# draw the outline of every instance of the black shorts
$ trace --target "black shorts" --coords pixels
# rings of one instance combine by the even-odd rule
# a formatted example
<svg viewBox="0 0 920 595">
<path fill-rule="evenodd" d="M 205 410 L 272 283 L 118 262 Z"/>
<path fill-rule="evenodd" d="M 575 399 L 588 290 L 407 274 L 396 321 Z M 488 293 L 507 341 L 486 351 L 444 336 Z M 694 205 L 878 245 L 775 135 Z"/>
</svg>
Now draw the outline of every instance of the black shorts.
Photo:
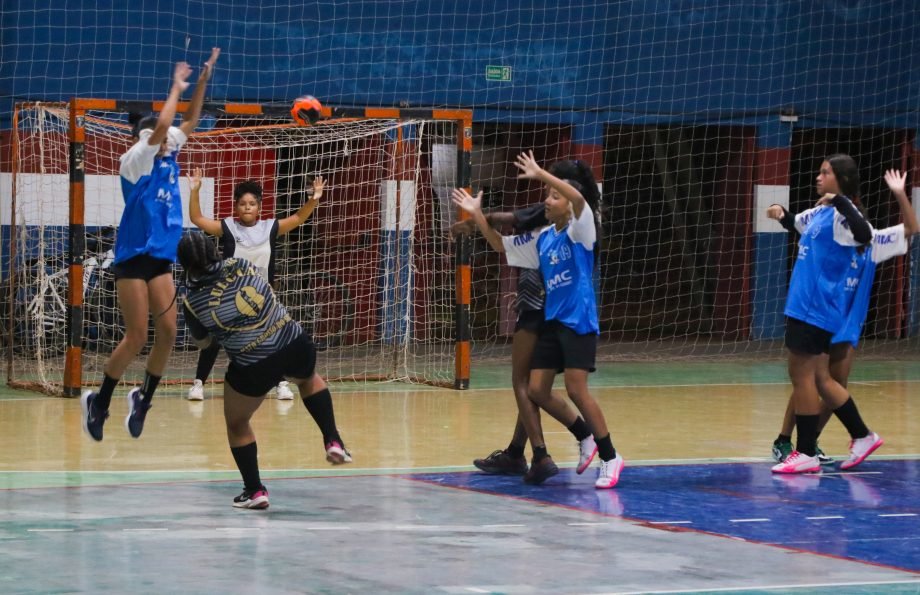
<svg viewBox="0 0 920 595">
<path fill-rule="evenodd" d="M 829 331 L 794 318 L 786 317 L 785 344 L 790 351 L 801 354 L 818 355 L 829 353 L 833 334 Z"/>
<path fill-rule="evenodd" d="M 148 282 L 154 278 L 164 274 L 171 274 L 172 266 L 171 261 L 166 260 L 153 257 L 147 254 L 142 254 L 121 262 L 110 267 L 116 281 L 122 279 L 141 279 Z"/>
<path fill-rule="evenodd" d="M 514 331 L 526 330 L 535 333 L 537 333 L 544 321 L 544 310 L 526 310 L 518 313 L 518 315 Z"/>
<path fill-rule="evenodd" d="M 251 365 L 241 366 L 231 362 L 224 377 L 225 382 L 238 392 L 246 396 L 257 397 L 264 396 L 273 387 L 286 377 L 307 379 L 314 375 L 316 361 L 316 349 L 309 334 L 303 333 L 291 343 L 272 355 Z"/>
<path fill-rule="evenodd" d="M 592 333 L 580 335 L 558 321 L 552 320 L 544 323 L 541 327 L 531 360 L 530 369 L 555 369 L 558 373 L 567 369 L 583 369 L 591 372 L 595 371 L 595 364 L 598 336 Z"/>
</svg>

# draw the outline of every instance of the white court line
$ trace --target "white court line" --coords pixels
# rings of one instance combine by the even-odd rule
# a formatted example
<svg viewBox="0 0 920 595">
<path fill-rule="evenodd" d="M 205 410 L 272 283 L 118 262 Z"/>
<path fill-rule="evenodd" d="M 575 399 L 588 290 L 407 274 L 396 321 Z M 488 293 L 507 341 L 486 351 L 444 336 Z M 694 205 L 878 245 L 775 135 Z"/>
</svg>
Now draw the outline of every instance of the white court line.
<svg viewBox="0 0 920 595">
<path fill-rule="evenodd" d="M 36 528 L 27 529 L 27 532 L 34 532 L 38 533 L 45 532 L 73 532 L 75 529 L 64 529 Z"/>
<path fill-rule="evenodd" d="M 746 519 L 729 519 L 729 522 L 736 523 L 761 522 L 770 522 L 771 519 L 767 518 L 750 518 Z"/>
<path fill-rule="evenodd" d="M 853 472 L 847 471 L 845 472 L 822 472 L 819 476 L 837 476 L 860 475 L 880 475 L 884 473 L 880 471 L 867 471 Z"/>
<path fill-rule="evenodd" d="M 581 526 L 604 526 L 612 524 L 608 522 L 574 522 L 572 523 L 567 523 L 568 526 L 574 526 L 572 527 Z"/>
<path fill-rule="evenodd" d="M 696 588 L 688 588 L 668 590 L 645 591 L 616 591 L 606 592 L 601 595 L 667 595 L 687 593 L 714 592 L 728 592 L 741 591 L 745 592 L 765 590 L 796 590 L 812 588 L 893 585 L 913 585 L 920 584 L 920 580 L 888 580 L 885 581 L 845 582 L 829 583 L 813 583 L 770 585 L 751 585 L 735 587 L 719 587 L 715 588 L 709 587 L 703 590 Z"/>
<path fill-rule="evenodd" d="M 876 515 L 879 517 L 914 517 L 918 515 L 915 513 L 890 513 L 888 514 L 882 514 Z"/>
<path fill-rule="evenodd" d="M 804 517 L 808 520 L 826 520 L 843 519 L 846 517 L 842 516 L 816 516 L 814 517 Z"/>
<path fill-rule="evenodd" d="M 666 525 L 689 524 L 691 524 L 694 522 L 690 520 L 678 520 L 676 521 L 646 521 L 650 524 L 657 525 L 661 524 Z"/>
<path fill-rule="evenodd" d="M 478 593 L 491 593 L 491 591 L 475 587 L 465 587 L 465 589 L 471 592 Z"/>
</svg>

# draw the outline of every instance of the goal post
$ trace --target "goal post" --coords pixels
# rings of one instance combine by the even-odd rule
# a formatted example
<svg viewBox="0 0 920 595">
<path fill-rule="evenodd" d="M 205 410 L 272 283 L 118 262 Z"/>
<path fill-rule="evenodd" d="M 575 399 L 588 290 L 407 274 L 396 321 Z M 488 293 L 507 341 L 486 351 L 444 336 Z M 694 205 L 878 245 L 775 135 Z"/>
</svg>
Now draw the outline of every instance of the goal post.
<svg viewBox="0 0 920 595">
<path fill-rule="evenodd" d="M 263 185 L 262 218 L 286 218 L 308 199 L 315 175 L 326 178 L 325 194 L 308 222 L 277 240 L 275 290 L 292 314 L 312 334 L 321 351 L 317 370 L 330 380 L 418 382 L 461 389 L 468 388 L 470 373 L 470 241 L 450 239 L 449 227 L 458 215 L 449 198 L 452 187 L 470 188 L 472 117 L 471 111 L 394 108 L 323 107 L 323 119 L 311 127 L 294 125 L 286 104 L 205 104 L 199 126 L 179 154 L 185 228 L 194 228 L 188 218 L 186 175 L 199 166 L 203 171 L 201 202 L 203 214 L 220 220 L 233 214 L 233 186 L 248 179 Z M 162 103 L 73 98 L 69 103 L 19 103 L 14 114 L 13 198 L 10 209 L 9 268 L 5 325 L 9 340 L 8 381 L 12 385 L 72 396 L 101 377 L 103 363 L 122 336 L 111 273 L 111 230 L 118 226 L 123 206 L 117 162 L 131 144 L 127 114 L 159 111 Z M 178 335 L 164 383 L 189 383 L 193 378 L 197 351 L 186 334 L 180 308 Z M 142 378 L 146 349 L 129 368 L 124 381 L 137 382 Z"/>
</svg>

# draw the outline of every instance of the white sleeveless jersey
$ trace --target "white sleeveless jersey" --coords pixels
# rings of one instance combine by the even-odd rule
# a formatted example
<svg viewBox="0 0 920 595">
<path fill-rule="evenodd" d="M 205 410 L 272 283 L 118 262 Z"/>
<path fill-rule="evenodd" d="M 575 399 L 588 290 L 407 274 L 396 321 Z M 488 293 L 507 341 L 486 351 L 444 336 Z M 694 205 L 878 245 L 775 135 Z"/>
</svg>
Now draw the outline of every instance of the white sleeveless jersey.
<svg viewBox="0 0 920 595">
<path fill-rule="evenodd" d="M 222 244 L 224 258 L 240 258 L 249 261 L 264 278 L 270 282 L 273 280 L 273 261 L 274 247 L 278 227 L 276 219 L 258 220 L 254 226 L 243 226 L 232 216 L 221 220 L 223 233 Z"/>
</svg>

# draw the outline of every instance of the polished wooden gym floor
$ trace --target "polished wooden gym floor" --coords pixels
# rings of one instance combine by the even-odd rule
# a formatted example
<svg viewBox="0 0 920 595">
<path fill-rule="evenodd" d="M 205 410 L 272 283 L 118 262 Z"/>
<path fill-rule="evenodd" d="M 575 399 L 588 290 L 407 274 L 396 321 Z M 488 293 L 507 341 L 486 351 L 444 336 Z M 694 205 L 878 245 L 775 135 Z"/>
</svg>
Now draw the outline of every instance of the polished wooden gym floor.
<svg viewBox="0 0 920 595">
<path fill-rule="evenodd" d="M 0 580 L 8 592 L 576 592 L 686 592 L 720 590 L 747 592 L 920 592 L 920 362 L 858 361 L 849 386 L 869 426 L 885 438 L 885 445 L 852 475 L 828 469 L 817 479 L 771 479 L 769 457 L 789 392 L 784 362 L 604 364 L 590 382 L 628 467 L 613 492 L 594 491 L 591 477 L 574 475 L 575 443 L 553 420 L 543 419 L 549 450 L 564 471 L 541 487 L 524 486 L 517 477 L 489 477 L 475 472 L 470 462 L 508 444 L 516 414 L 505 367 L 479 371 L 469 392 L 395 384 L 332 385 L 338 425 L 355 462 L 337 469 L 326 464 L 319 432 L 299 401 L 266 400 L 254 419 L 263 478 L 271 494 L 269 511 L 240 511 L 229 506 L 242 487 L 226 442 L 219 385 L 209 385 L 205 402 L 188 402 L 179 386 L 158 391 L 141 439 L 131 439 L 124 428 L 124 390 L 116 393 L 102 443 L 92 442 L 81 430 L 79 401 L 6 390 L 0 396 Z M 834 419 L 819 441 L 828 454 L 845 457 L 849 438 Z M 816 522 L 838 522 L 819 540 L 804 539 Z M 778 519 L 807 504 L 837 511 L 824 516 L 803 510 L 796 518 Z M 860 511 L 853 518 L 840 510 Z"/>
</svg>

